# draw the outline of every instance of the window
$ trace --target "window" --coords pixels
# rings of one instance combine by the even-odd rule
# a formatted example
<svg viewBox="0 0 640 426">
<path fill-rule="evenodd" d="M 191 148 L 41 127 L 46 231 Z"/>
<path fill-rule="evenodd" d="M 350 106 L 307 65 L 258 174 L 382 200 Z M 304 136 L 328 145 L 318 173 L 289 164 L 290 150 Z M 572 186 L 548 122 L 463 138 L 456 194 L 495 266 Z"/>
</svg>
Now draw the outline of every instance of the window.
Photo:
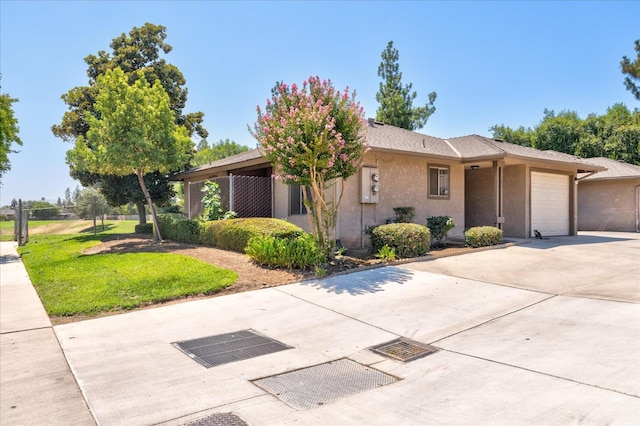
<svg viewBox="0 0 640 426">
<path fill-rule="evenodd" d="M 428 185 L 429 189 L 428 196 L 435 198 L 449 198 L 449 166 L 429 166 L 429 174 L 428 178 L 429 180 Z"/>
<path fill-rule="evenodd" d="M 302 187 L 299 185 L 289 185 L 289 215 L 303 215 L 307 213 L 307 209 L 303 202 Z M 311 199 L 311 194 L 310 189 L 305 187 L 306 191 L 307 199 Z"/>
</svg>

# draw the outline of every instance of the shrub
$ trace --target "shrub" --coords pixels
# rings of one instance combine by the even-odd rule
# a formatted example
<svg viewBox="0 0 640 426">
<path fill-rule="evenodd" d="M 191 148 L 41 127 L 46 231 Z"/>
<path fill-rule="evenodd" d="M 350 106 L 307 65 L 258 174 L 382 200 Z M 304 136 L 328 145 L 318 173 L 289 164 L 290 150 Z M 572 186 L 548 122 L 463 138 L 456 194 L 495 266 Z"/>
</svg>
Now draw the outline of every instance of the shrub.
<svg viewBox="0 0 640 426">
<path fill-rule="evenodd" d="M 234 251 L 243 252 L 249 241 L 252 237 L 260 235 L 272 236 L 276 238 L 292 238 L 301 235 L 304 231 L 299 227 L 281 219 L 265 218 L 239 218 L 235 219 L 222 220 L 206 222 L 201 225 L 200 239 L 200 243 L 204 245 L 208 245 Z"/>
<path fill-rule="evenodd" d="M 389 245 L 384 245 L 374 256 L 378 258 L 387 261 L 393 261 L 397 258 L 396 257 L 395 249 L 388 246 Z"/>
<path fill-rule="evenodd" d="M 136 224 L 134 229 L 135 233 L 142 234 L 152 234 L 153 232 L 153 224 L 151 223 L 146 223 L 144 224 Z"/>
<path fill-rule="evenodd" d="M 298 269 L 316 268 L 326 259 L 310 234 L 304 233 L 303 234 L 287 238 L 280 238 L 268 235 L 258 235 L 251 238 L 248 243 L 245 249 L 245 253 L 256 262 L 262 265 L 266 265 L 272 267 L 285 267 L 289 269 L 297 268 Z"/>
<path fill-rule="evenodd" d="M 415 216 L 415 211 L 414 207 L 394 207 L 393 210 L 396 216 L 396 223 L 412 223 Z"/>
<path fill-rule="evenodd" d="M 397 256 L 404 258 L 422 256 L 427 254 L 429 250 L 431 237 L 429 229 L 424 225 L 404 223 L 396 223 L 377 226 L 372 230 L 371 239 L 374 253 L 378 252 L 386 245 L 394 249 Z"/>
<path fill-rule="evenodd" d="M 427 226 L 430 230 L 432 241 L 432 246 L 434 247 L 441 244 L 446 238 L 448 232 L 455 227 L 455 223 L 452 217 L 446 216 L 434 216 L 427 218 Z"/>
<path fill-rule="evenodd" d="M 199 243 L 200 239 L 200 224 L 196 221 L 187 219 L 184 215 L 178 214 L 171 213 L 158 215 L 158 227 L 159 225 L 161 235 L 165 238 L 173 241 L 187 243 Z"/>
<path fill-rule="evenodd" d="M 480 227 L 474 227 L 469 229 L 464 233 L 465 241 L 465 245 L 476 248 L 495 245 L 502 242 L 502 230 L 491 226 L 482 226 Z"/>
</svg>

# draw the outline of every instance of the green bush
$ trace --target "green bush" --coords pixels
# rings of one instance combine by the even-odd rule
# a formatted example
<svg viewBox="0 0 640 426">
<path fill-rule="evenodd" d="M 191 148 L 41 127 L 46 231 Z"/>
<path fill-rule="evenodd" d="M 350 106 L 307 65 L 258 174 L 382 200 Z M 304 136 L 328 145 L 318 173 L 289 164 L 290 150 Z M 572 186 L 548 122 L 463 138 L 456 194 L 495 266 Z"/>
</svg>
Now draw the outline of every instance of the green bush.
<svg viewBox="0 0 640 426">
<path fill-rule="evenodd" d="M 189 243 L 199 243 L 200 239 L 200 224 L 196 221 L 187 219 L 185 215 L 170 213 L 158 215 L 158 223 L 161 236 L 166 239 L 178 242 Z"/>
<path fill-rule="evenodd" d="M 153 234 L 153 224 L 151 223 L 147 223 L 143 224 L 136 224 L 134 229 L 135 233 L 142 234 Z"/>
<path fill-rule="evenodd" d="M 434 216 L 427 218 L 427 227 L 429 228 L 434 247 L 440 245 L 446 238 L 448 232 L 455 227 L 455 223 L 452 217 L 446 216 Z"/>
<path fill-rule="evenodd" d="M 393 210 L 396 216 L 396 223 L 412 223 L 415 216 L 415 207 L 394 207 Z"/>
<path fill-rule="evenodd" d="M 214 246 L 223 249 L 243 252 L 249 241 L 253 237 L 261 235 L 271 236 L 277 238 L 293 238 L 301 235 L 305 232 L 299 227 L 281 219 L 265 218 L 240 218 L 205 222 L 201 225 L 200 240 L 200 244 Z"/>
<path fill-rule="evenodd" d="M 408 258 L 426 255 L 429 251 L 431 238 L 429 229 L 424 225 L 405 223 L 396 223 L 377 226 L 372 230 L 371 237 L 373 248 L 373 252 L 377 253 L 386 245 L 395 250 L 395 254 L 402 258 Z"/>
<path fill-rule="evenodd" d="M 305 269 L 319 266 L 326 259 L 310 234 L 304 233 L 295 237 L 281 238 L 268 235 L 258 235 L 251 238 L 245 248 L 245 252 L 251 259 L 260 264 L 272 267 L 285 267 L 289 269 Z"/>
<path fill-rule="evenodd" d="M 482 226 L 480 227 L 474 227 L 469 229 L 464 233 L 465 241 L 465 245 L 476 248 L 495 245 L 502 243 L 502 230 L 491 226 Z"/>
</svg>

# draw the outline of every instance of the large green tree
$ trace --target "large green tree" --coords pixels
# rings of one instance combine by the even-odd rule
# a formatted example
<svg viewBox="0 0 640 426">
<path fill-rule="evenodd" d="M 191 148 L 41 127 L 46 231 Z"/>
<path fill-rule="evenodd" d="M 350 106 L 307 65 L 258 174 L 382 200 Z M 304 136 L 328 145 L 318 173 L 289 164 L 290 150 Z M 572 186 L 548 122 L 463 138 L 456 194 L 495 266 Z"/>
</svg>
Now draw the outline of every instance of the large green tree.
<svg viewBox="0 0 640 426">
<path fill-rule="evenodd" d="M 414 107 L 413 102 L 417 95 L 412 89 L 412 83 L 402 84 L 402 74 L 399 70 L 399 51 L 393 47 L 393 41 L 389 41 L 387 47 L 381 54 L 382 60 L 378 68 L 378 76 L 382 78 L 376 97 L 379 104 L 376 114 L 376 120 L 410 130 L 416 130 L 424 127 L 428 119 L 436 110 L 434 104 L 437 97 L 436 92 L 431 92 L 428 96 L 428 102 L 422 107 Z"/>
<path fill-rule="evenodd" d="M 363 110 L 355 99 L 355 92 L 351 93 L 346 89 L 342 92 L 335 90 L 330 81 L 311 76 L 301 87 L 279 83 L 272 90 L 272 99 L 268 100 L 264 112 L 258 107 L 258 117 L 252 133 L 260 143 L 264 155 L 274 166 L 276 175 L 284 183 L 309 187 L 309 193 L 302 191 L 310 228 L 318 246 L 329 254 L 333 245 L 333 232 L 335 228 L 338 210 L 344 190 L 344 185 L 339 185 L 339 195 L 335 198 L 330 196 L 337 181 L 346 179 L 358 172 L 367 147 L 361 130 L 364 122 Z"/>
<path fill-rule="evenodd" d="M 4 173 L 10 170 L 10 165 L 9 154 L 15 152 L 12 148 L 12 144 L 22 145 L 22 142 L 18 136 L 19 130 L 18 121 L 14 114 L 12 104 L 19 100 L 11 97 L 9 94 L 3 93 L 0 96 L 0 183 Z"/>
<path fill-rule="evenodd" d="M 203 139 L 197 144 L 197 149 L 191 164 L 194 166 L 199 166 L 224 158 L 247 151 L 248 147 L 239 144 L 228 139 L 220 141 L 214 144 L 209 145 L 205 139 Z"/>
<path fill-rule="evenodd" d="M 95 106 L 97 91 L 97 79 L 108 71 L 120 67 L 124 72 L 130 84 L 138 78 L 137 73 L 142 72 L 146 80 L 152 85 L 158 80 L 170 98 L 170 108 L 174 115 L 175 124 L 184 126 L 190 136 L 196 134 L 205 139 L 208 133 L 202 124 L 204 114 L 200 112 L 184 114 L 183 110 L 187 100 L 187 91 L 185 78 L 178 68 L 165 60 L 162 55 L 170 53 L 173 47 L 165 42 L 166 27 L 147 23 L 141 27 L 135 27 L 127 34 L 123 34 L 113 39 L 111 45 L 112 52 L 99 51 L 97 55 L 89 55 L 84 60 L 87 65 L 88 85 L 76 87 L 61 96 L 69 109 L 63 116 L 61 123 L 52 127 L 53 133 L 64 140 L 72 142 L 82 136 L 85 141 L 89 126 L 86 118 L 88 113 L 94 117 L 98 116 Z M 141 191 L 137 176 L 132 174 L 127 176 L 116 176 L 109 174 L 99 174 L 78 170 L 72 167 L 71 176 L 77 179 L 86 187 L 96 185 L 113 207 L 133 201 L 137 205 L 141 223 L 145 223 L 145 195 Z M 175 194 L 166 174 L 155 173 L 144 178 L 154 202 L 161 205 L 169 202 Z M 178 171 L 186 167 L 187 163 L 178 165 L 174 171 Z"/>
<path fill-rule="evenodd" d="M 96 84 L 97 92 L 95 106 L 98 118 L 87 111 L 86 120 L 89 128 L 86 137 L 79 136 L 73 149 L 67 152 L 67 162 L 73 169 L 93 173 L 120 176 L 135 175 L 152 213 L 156 240 L 161 240 L 155 208 L 144 179 L 145 175 L 153 172 L 166 173 L 187 163 L 193 145 L 184 126 L 176 124 L 169 97 L 158 80 L 151 87 L 142 72 L 137 72 L 135 83 L 129 84 L 130 76 L 124 73 L 119 67 L 114 70 L 107 70 L 104 76 L 98 76 Z"/>
<path fill-rule="evenodd" d="M 544 150 L 553 150 L 586 158 L 591 157 L 605 157 L 640 165 L 640 109 L 630 110 L 622 103 L 611 106 L 604 115 L 590 114 L 584 119 L 580 118 L 575 111 L 563 111 L 557 114 L 553 111 L 545 110 L 541 122 L 533 128 L 520 127 L 514 130 L 504 125 L 496 125 L 490 128 L 494 138 L 498 138 L 509 142 Z"/>
<path fill-rule="evenodd" d="M 636 56 L 635 60 L 631 60 L 625 56 L 623 58 L 620 64 L 621 66 L 622 73 L 626 75 L 624 83 L 627 90 L 631 91 L 637 100 L 640 100 L 640 40 L 635 40 L 635 46 Z"/>
</svg>

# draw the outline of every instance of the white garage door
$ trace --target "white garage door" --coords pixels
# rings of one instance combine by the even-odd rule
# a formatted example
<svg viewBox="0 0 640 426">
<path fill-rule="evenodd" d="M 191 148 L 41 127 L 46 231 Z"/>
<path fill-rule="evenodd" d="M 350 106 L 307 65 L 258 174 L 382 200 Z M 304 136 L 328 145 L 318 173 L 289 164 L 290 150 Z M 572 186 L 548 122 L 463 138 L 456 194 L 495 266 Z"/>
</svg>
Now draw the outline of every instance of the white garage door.
<svg viewBox="0 0 640 426">
<path fill-rule="evenodd" d="M 531 235 L 533 238 L 533 231 L 537 230 L 544 236 L 550 236 L 569 235 L 569 205 L 570 195 L 569 176 L 549 173 L 532 172 L 531 177 Z"/>
</svg>

